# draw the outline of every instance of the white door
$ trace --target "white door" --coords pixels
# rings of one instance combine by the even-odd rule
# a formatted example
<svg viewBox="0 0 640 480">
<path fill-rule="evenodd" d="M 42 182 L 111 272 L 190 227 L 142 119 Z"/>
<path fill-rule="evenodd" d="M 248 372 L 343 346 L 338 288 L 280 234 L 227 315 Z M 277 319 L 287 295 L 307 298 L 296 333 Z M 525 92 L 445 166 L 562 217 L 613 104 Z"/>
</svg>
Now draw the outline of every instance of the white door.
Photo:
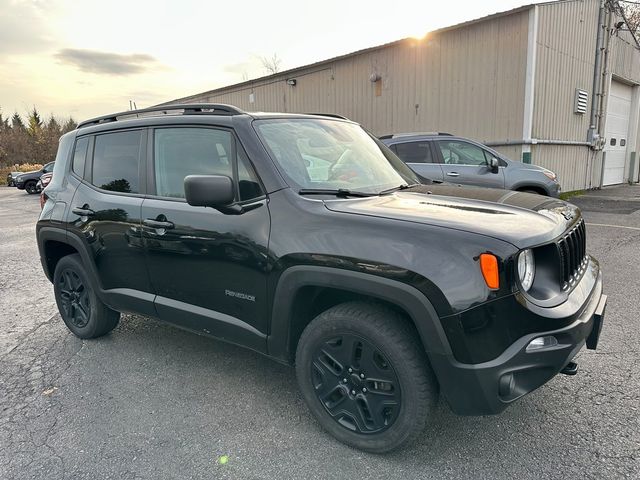
<svg viewBox="0 0 640 480">
<path fill-rule="evenodd" d="M 606 126 L 605 132 L 606 144 L 604 150 L 606 152 L 603 179 L 603 185 L 619 184 L 624 182 L 624 173 L 627 156 L 627 150 L 629 126 L 631 107 L 632 87 L 616 81 L 612 80 L 607 109 Z"/>
</svg>

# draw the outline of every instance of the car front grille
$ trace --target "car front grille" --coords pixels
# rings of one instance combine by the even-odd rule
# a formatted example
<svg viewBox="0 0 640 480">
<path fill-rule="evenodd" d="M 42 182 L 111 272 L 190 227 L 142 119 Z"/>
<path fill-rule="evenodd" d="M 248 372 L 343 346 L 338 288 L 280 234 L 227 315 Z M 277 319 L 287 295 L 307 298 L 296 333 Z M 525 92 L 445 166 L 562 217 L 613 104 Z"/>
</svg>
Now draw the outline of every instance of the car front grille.
<svg viewBox="0 0 640 480">
<path fill-rule="evenodd" d="M 585 270 L 587 265 L 586 242 L 586 231 L 584 221 L 582 218 L 567 234 L 557 241 L 557 245 L 560 261 L 560 275 L 563 291 L 571 288 L 581 277 Z"/>
</svg>

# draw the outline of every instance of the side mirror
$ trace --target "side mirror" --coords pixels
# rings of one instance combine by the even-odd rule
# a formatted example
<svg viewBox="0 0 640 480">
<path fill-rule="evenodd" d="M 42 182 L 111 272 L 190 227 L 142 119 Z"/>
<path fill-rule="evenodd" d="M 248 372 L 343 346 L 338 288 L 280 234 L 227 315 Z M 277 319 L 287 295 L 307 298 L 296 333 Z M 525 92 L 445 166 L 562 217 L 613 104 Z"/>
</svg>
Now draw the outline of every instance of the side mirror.
<svg viewBox="0 0 640 480">
<path fill-rule="evenodd" d="M 194 206 L 212 207 L 225 213 L 227 209 L 234 209 L 229 205 L 234 202 L 235 196 L 233 182 L 231 178 L 227 176 L 217 175 L 188 175 L 184 180 L 185 197 L 188 204 Z"/>
<path fill-rule="evenodd" d="M 489 166 L 492 173 L 498 173 L 499 169 L 499 161 L 497 158 L 493 157 L 490 159 Z"/>
</svg>

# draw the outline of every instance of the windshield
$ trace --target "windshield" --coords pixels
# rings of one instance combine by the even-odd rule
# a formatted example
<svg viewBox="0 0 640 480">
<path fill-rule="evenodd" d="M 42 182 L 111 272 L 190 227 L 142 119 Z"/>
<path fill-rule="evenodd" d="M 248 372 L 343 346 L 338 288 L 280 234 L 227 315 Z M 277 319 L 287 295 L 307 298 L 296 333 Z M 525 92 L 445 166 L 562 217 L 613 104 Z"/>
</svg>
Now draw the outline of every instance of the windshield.
<svg viewBox="0 0 640 480">
<path fill-rule="evenodd" d="M 358 125 L 346 122 L 322 119 L 273 119 L 255 121 L 254 125 L 265 146 L 283 174 L 292 185 L 299 190 L 306 189 L 340 189 L 375 194 L 401 185 L 420 183 L 418 178 L 410 169 L 379 141 L 373 138 Z"/>
</svg>

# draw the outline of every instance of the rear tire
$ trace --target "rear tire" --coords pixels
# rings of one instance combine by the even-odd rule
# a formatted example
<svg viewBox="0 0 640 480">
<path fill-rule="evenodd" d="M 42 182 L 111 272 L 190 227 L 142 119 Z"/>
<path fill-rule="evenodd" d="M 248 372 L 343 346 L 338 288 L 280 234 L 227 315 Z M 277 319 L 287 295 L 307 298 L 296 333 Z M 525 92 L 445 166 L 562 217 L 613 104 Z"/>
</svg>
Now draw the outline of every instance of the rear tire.
<svg viewBox="0 0 640 480">
<path fill-rule="evenodd" d="M 99 337 L 105 335 L 116 327 L 119 321 L 120 313 L 109 308 L 100 300 L 91 286 L 80 256 L 76 253 L 62 258 L 56 266 L 54 274 L 54 290 L 56 302 L 61 316 L 70 331 L 80 338 L 86 339 Z"/>
<path fill-rule="evenodd" d="M 303 396 L 311 412 L 323 428 L 343 443 L 372 453 L 384 453 L 398 448 L 413 441 L 424 429 L 436 406 L 438 397 L 438 385 L 416 330 L 405 317 L 385 306 L 360 302 L 349 302 L 334 306 L 316 317 L 305 329 L 298 344 L 296 356 L 296 376 Z"/>
</svg>

